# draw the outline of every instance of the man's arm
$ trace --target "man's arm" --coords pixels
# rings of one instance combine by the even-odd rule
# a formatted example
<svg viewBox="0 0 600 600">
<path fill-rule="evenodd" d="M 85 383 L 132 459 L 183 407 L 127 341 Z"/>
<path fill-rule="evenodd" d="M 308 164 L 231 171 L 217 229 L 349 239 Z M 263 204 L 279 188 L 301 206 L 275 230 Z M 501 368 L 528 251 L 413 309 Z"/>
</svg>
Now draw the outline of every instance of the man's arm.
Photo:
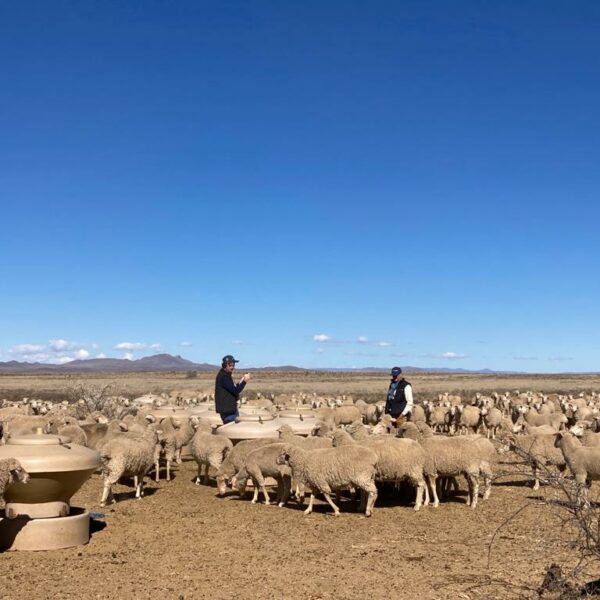
<svg viewBox="0 0 600 600">
<path fill-rule="evenodd" d="M 223 377 L 221 381 L 222 387 L 232 394 L 237 395 L 241 393 L 244 388 L 246 384 L 245 380 L 240 381 L 238 384 L 234 384 L 232 380 L 227 377 Z"/>
<path fill-rule="evenodd" d="M 400 416 L 404 416 L 412 411 L 413 405 L 414 404 L 413 399 L 412 389 L 411 385 L 407 385 L 404 390 L 405 397 L 407 402 L 406 406 L 402 412 Z"/>
</svg>

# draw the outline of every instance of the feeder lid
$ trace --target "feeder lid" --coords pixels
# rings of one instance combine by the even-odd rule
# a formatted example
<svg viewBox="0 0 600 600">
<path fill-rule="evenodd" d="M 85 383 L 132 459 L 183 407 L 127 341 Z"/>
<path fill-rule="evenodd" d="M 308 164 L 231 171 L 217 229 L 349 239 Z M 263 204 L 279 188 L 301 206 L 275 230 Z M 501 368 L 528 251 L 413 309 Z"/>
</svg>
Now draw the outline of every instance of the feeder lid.
<svg viewBox="0 0 600 600">
<path fill-rule="evenodd" d="M 77 444 L 71 444 L 69 438 L 47 434 L 28 434 L 28 435 L 10 437 L 5 445 L 0 446 L 0 459 L 7 458 L 15 458 L 19 460 L 24 469 L 31 474 L 38 473 L 65 472 L 89 470 L 96 470 L 100 465 L 100 454 L 96 451 Z"/>
<path fill-rule="evenodd" d="M 7 439 L 7 445 L 37 446 L 40 445 L 59 445 L 63 443 L 70 443 L 70 438 L 62 437 L 56 435 L 44 434 L 27 434 L 12 438 Z"/>
<path fill-rule="evenodd" d="M 315 419 L 316 417 L 313 412 L 303 411 L 289 410 L 279 411 L 278 416 L 281 418 L 291 418 L 303 420 L 308 419 Z"/>
</svg>

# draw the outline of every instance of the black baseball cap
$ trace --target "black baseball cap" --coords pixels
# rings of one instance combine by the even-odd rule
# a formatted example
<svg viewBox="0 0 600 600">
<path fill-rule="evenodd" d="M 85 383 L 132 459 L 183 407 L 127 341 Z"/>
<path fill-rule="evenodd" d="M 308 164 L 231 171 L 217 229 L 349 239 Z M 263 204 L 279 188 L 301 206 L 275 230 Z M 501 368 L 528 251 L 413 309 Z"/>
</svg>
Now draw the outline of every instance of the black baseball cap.
<svg viewBox="0 0 600 600">
<path fill-rule="evenodd" d="M 222 360 L 222 364 L 225 364 L 232 363 L 234 364 L 241 361 L 235 359 L 232 355 L 225 355 Z"/>
<path fill-rule="evenodd" d="M 399 367 L 393 367 L 391 370 L 391 374 L 392 376 L 396 376 L 402 373 L 402 369 Z"/>
</svg>

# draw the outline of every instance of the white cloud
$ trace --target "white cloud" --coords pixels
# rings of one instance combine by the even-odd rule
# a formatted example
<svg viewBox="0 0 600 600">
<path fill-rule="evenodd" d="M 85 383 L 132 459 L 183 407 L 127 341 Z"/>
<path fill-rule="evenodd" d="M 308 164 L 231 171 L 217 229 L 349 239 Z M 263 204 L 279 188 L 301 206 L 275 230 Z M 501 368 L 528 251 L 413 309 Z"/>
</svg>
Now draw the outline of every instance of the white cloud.
<svg viewBox="0 0 600 600">
<path fill-rule="evenodd" d="M 88 350 L 80 343 L 66 340 L 61 338 L 48 340 L 47 344 L 19 344 L 12 347 L 9 352 L 15 360 L 27 362 L 36 362 L 52 364 L 64 364 L 76 359 L 83 360 L 89 358 L 90 354 Z"/>
<path fill-rule="evenodd" d="M 573 357 L 567 356 L 556 356 L 552 357 L 549 357 L 549 360 L 552 361 L 568 361 L 573 360 Z"/>
<path fill-rule="evenodd" d="M 241 340 L 232 340 L 231 344 L 232 343 L 234 345 L 243 345 L 244 342 Z"/>
<path fill-rule="evenodd" d="M 68 349 L 70 348 L 70 344 L 71 343 L 66 340 L 62 339 L 51 339 L 53 340 L 49 340 L 49 344 L 48 344 L 51 349 L 59 351 Z"/>
<path fill-rule="evenodd" d="M 125 352 L 122 356 L 123 359 L 132 360 L 134 358 L 132 353 L 130 352 Z"/>
<path fill-rule="evenodd" d="M 150 344 L 138 342 L 122 342 L 115 345 L 113 349 L 131 351 L 136 351 L 150 349 L 157 350 L 161 348 L 161 344 L 155 343 Z"/>
<path fill-rule="evenodd" d="M 40 352 L 44 350 L 45 346 L 36 344 L 21 344 L 12 347 L 9 351 L 9 353 L 14 354 L 18 354 L 35 353 Z"/>
<path fill-rule="evenodd" d="M 370 341 L 369 337 L 363 336 L 359 336 L 357 339 L 357 343 L 364 345 L 368 345 L 380 347 L 390 347 L 395 345 L 391 342 L 383 340 L 379 341 Z"/>
<path fill-rule="evenodd" d="M 538 360 L 538 357 L 534 356 L 513 356 L 514 361 L 515 360 L 522 361 L 533 361 Z"/>
<path fill-rule="evenodd" d="M 454 360 L 467 358 L 467 355 L 462 353 L 452 352 L 445 352 L 440 355 L 441 358 L 450 360 Z"/>
<path fill-rule="evenodd" d="M 142 343 L 138 342 L 122 342 L 115 345 L 113 349 L 122 350 L 126 350 L 131 351 L 138 350 L 142 350 L 147 348 L 147 344 Z"/>
<path fill-rule="evenodd" d="M 181 343 L 180 341 L 180 346 L 185 347 L 191 347 L 193 344 L 191 342 L 187 341 L 182 341 Z"/>
<path fill-rule="evenodd" d="M 106 354 L 102 353 L 100 353 L 95 357 L 98 359 L 102 359 L 107 358 Z"/>
<path fill-rule="evenodd" d="M 323 334 L 315 334 L 317 335 L 313 335 L 313 341 L 317 342 L 322 343 L 330 342 L 332 339 L 329 335 Z"/>
</svg>

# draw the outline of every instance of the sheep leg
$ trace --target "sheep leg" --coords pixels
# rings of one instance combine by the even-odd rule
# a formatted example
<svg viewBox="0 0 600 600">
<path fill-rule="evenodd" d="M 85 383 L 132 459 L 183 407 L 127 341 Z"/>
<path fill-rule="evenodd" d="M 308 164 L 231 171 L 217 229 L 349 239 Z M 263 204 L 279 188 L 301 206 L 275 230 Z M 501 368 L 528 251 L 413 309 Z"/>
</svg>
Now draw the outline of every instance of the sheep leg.
<svg viewBox="0 0 600 600">
<path fill-rule="evenodd" d="M 205 471 L 203 479 L 204 486 L 209 484 L 209 470 L 210 466 L 207 462 L 207 464 L 205 464 Z"/>
<path fill-rule="evenodd" d="M 134 483 L 134 488 L 136 488 L 137 490 L 138 484 L 138 476 L 136 475 L 135 474 L 133 479 Z"/>
<path fill-rule="evenodd" d="M 264 499 L 264 505 L 270 505 L 270 499 L 268 493 L 266 489 L 265 481 L 260 472 L 256 476 L 252 478 L 255 489 L 259 489 L 262 491 Z"/>
<path fill-rule="evenodd" d="M 532 488 L 534 491 L 539 489 L 540 485 L 539 479 L 538 468 L 536 464 L 534 463 L 532 470 L 534 479 L 534 483 Z"/>
<path fill-rule="evenodd" d="M 471 509 L 475 509 L 478 499 L 479 490 L 479 486 L 478 475 L 471 473 L 467 473 L 466 476 L 468 484 L 469 492 L 467 501 L 467 505 L 471 507 Z"/>
<path fill-rule="evenodd" d="M 312 513 L 315 495 L 314 497 L 314 491 L 313 493 L 311 489 L 311 493 L 308 506 L 306 510 L 304 511 L 304 515 L 308 515 Z"/>
<path fill-rule="evenodd" d="M 143 495 L 143 489 L 144 477 L 143 475 L 139 477 L 138 483 L 136 487 L 136 498 L 141 499 Z"/>
<path fill-rule="evenodd" d="M 160 461 L 157 457 L 155 460 L 155 480 L 158 484 L 160 477 Z"/>
<path fill-rule="evenodd" d="M 283 488 L 282 493 L 278 506 L 281 507 L 285 506 L 289 498 L 291 490 L 291 477 L 288 475 L 282 475 L 282 484 Z"/>
<path fill-rule="evenodd" d="M 182 448 L 178 448 L 176 452 L 176 462 L 177 464 L 181 464 L 182 463 L 181 454 L 182 452 Z"/>
<path fill-rule="evenodd" d="M 437 494 L 437 476 L 435 475 L 430 475 L 428 478 L 429 486 L 430 486 L 433 499 L 433 507 L 436 508 L 439 506 L 439 498 Z"/>
<path fill-rule="evenodd" d="M 202 469 L 203 465 L 200 463 L 198 463 L 197 468 L 197 475 L 195 479 L 195 485 L 200 485 L 200 484 L 202 477 Z"/>
<path fill-rule="evenodd" d="M 251 502 L 252 503 L 254 504 L 257 503 L 259 496 L 259 489 L 258 485 L 254 482 L 253 483 L 253 489 L 254 487 L 253 494 L 253 498 Z"/>
<path fill-rule="evenodd" d="M 481 468 L 481 472 L 483 476 L 484 486 L 484 491 L 482 499 L 485 500 L 489 499 L 491 493 L 492 485 L 493 474 L 488 463 L 484 463 Z"/>
<path fill-rule="evenodd" d="M 425 491 L 426 486 L 424 480 L 419 480 L 416 484 L 417 489 L 416 490 L 416 497 L 414 509 L 416 512 L 420 509 L 423 503 L 423 499 Z"/>
<path fill-rule="evenodd" d="M 367 487 L 364 491 L 366 491 L 367 495 L 366 507 L 365 514 L 366 518 L 371 516 L 378 493 L 375 483 L 372 483 L 372 486 Z"/>
<path fill-rule="evenodd" d="M 329 493 L 323 492 L 324 497 L 325 499 L 332 508 L 334 512 L 334 516 L 339 516 L 340 512 L 338 507 L 336 506 L 331 497 Z"/>
<path fill-rule="evenodd" d="M 171 460 L 167 458 L 166 463 L 166 480 L 169 481 L 171 480 L 170 473 Z"/>
<path fill-rule="evenodd" d="M 106 503 L 109 498 L 114 502 L 114 498 L 112 494 L 112 484 L 109 479 L 105 479 L 102 496 L 100 502 L 100 506 L 103 507 L 107 504 Z"/>
</svg>

